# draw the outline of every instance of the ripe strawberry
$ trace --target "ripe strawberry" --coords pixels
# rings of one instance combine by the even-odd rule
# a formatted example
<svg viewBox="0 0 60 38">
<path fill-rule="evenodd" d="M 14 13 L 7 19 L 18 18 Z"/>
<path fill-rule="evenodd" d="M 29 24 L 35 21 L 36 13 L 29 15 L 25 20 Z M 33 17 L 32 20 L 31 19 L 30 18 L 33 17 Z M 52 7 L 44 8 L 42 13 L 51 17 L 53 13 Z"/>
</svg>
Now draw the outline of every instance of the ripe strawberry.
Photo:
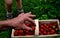
<svg viewBox="0 0 60 38">
<path fill-rule="evenodd" d="M 14 35 L 17 36 L 18 36 L 18 32 L 20 31 L 16 30 L 15 29 Z"/>
<path fill-rule="evenodd" d="M 18 36 L 18 33 L 16 32 L 14 32 L 14 36 Z"/>
<path fill-rule="evenodd" d="M 43 35 L 43 33 L 39 32 L 39 35 Z"/>
<path fill-rule="evenodd" d="M 26 36 L 29 36 L 29 34 L 26 34 Z"/>
<path fill-rule="evenodd" d="M 44 31 L 41 27 L 40 31 Z"/>
<path fill-rule="evenodd" d="M 23 33 L 23 30 L 19 30 L 19 33 Z"/>
<path fill-rule="evenodd" d="M 56 26 L 59 24 L 55 23 L 53 24 Z"/>
<path fill-rule="evenodd" d="M 39 32 L 39 35 L 43 35 L 43 32 L 42 34 L 40 30 Z"/>
<path fill-rule="evenodd" d="M 51 31 L 51 34 L 54 34 L 55 30 L 51 29 L 50 33 Z"/>
<path fill-rule="evenodd" d="M 27 26 L 31 26 L 29 24 L 25 24 Z"/>
<path fill-rule="evenodd" d="M 44 26 L 47 26 L 47 24 L 44 24 Z"/>
<path fill-rule="evenodd" d="M 27 30 L 24 32 L 28 33 L 30 31 Z"/>
<path fill-rule="evenodd" d="M 49 31 L 49 27 L 47 30 L 47 28 L 44 30 Z"/>
<path fill-rule="evenodd" d="M 45 31 L 42 33 L 45 35 L 47 35 L 47 32 Z"/>
<path fill-rule="evenodd" d="M 51 32 L 55 32 L 56 31 L 52 29 Z"/>
<path fill-rule="evenodd" d="M 45 26 L 41 25 L 40 28 L 43 28 Z"/>
<path fill-rule="evenodd" d="M 47 30 L 49 27 L 50 26 L 46 26 Z"/>
<path fill-rule="evenodd" d="M 22 36 L 22 34 L 18 34 L 18 36 Z"/>
<path fill-rule="evenodd" d="M 50 32 L 47 32 L 47 35 L 50 35 Z"/>
<path fill-rule="evenodd" d="M 32 27 L 32 30 L 35 30 L 35 27 Z"/>
<path fill-rule="evenodd" d="M 49 30 L 53 29 L 51 28 L 50 26 Z"/>
<path fill-rule="evenodd" d="M 29 35 L 33 35 L 33 33 L 31 32 L 29 32 Z"/>
<path fill-rule="evenodd" d="M 39 34 L 41 34 L 41 31 L 39 31 Z"/>
<path fill-rule="evenodd" d="M 47 24 L 49 26 L 53 26 L 51 24 Z"/>
</svg>

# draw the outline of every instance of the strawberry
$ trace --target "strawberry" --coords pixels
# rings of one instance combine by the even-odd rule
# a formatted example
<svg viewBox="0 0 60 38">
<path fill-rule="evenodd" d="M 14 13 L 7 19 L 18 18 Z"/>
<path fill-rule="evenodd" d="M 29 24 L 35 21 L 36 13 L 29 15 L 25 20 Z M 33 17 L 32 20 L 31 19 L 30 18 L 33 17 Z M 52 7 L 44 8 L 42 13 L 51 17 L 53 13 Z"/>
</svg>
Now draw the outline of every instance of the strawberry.
<svg viewBox="0 0 60 38">
<path fill-rule="evenodd" d="M 44 24 L 44 26 L 47 26 L 47 24 Z"/>
<path fill-rule="evenodd" d="M 18 36 L 18 33 L 16 32 L 14 32 L 14 36 Z"/>
<path fill-rule="evenodd" d="M 32 30 L 35 30 L 35 27 L 32 27 Z"/>
<path fill-rule="evenodd" d="M 29 24 L 25 24 L 27 26 L 31 26 Z"/>
<path fill-rule="evenodd" d="M 55 32 L 56 31 L 52 29 L 51 32 Z"/>
<path fill-rule="evenodd" d="M 54 34 L 55 30 L 51 29 L 51 34 Z"/>
<path fill-rule="evenodd" d="M 48 33 L 45 31 L 42 33 L 45 35 Z"/>
<path fill-rule="evenodd" d="M 20 36 L 22 36 L 22 34 L 17 35 Z"/>
<path fill-rule="evenodd" d="M 47 30 L 49 27 L 50 26 L 46 26 Z"/>
<path fill-rule="evenodd" d="M 50 32 L 47 32 L 47 35 L 50 35 Z"/>
<path fill-rule="evenodd" d="M 19 33 L 23 33 L 23 30 L 19 30 Z"/>
<path fill-rule="evenodd" d="M 40 31 L 45 31 L 42 29 L 40 29 Z"/>
<path fill-rule="evenodd" d="M 40 28 L 43 28 L 45 26 L 41 25 Z"/>
<path fill-rule="evenodd" d="M 24 32 L 28 33 L 30 31 L 27 30 Z"/>
</svg>

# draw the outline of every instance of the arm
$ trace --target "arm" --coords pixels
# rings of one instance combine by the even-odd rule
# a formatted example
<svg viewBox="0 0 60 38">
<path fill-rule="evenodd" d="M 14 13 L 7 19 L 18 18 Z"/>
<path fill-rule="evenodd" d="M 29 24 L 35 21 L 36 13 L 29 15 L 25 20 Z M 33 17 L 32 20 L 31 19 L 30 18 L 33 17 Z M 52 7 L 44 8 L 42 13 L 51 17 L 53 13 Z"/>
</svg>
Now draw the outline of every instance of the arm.
<svg viewBox="0 0 60 38">
<path fill-rule="evenodd" d="M 7 21 L 7 20 L 3 21 L 0 21 L 0 30 L 6 30 L 12 28 L 7 25 L 9 25 Z"/>
<path fill-rule="evenodd" d="M 0 28 L 2 31 L 2 28 L 7 27 L 5 28 L 12 27 L 16 28 L 21 29 L 19 28 L 30 30 L 32 29 L 24 24 L 26 23 L 24 23 L 26 20 L 31 22 L 34 23 L 34 22 L 31 18 L 31 17 L 35 17 L 35 15 L 33 15 L 30 13 L 25 13 L 27 14 L 21 13 L 23 14 L 18 15 L 18 17 L 15 17 L 15 18 L 3 21 L 0 21 Z M 21 27 L 21 25 L 22 25 L 22 26 Z"/>
<path fill-rule="evenodd" d="M 0 27 L 8 25 L 8 22 L 6 21 L 0 21 Z"/>
</svg>

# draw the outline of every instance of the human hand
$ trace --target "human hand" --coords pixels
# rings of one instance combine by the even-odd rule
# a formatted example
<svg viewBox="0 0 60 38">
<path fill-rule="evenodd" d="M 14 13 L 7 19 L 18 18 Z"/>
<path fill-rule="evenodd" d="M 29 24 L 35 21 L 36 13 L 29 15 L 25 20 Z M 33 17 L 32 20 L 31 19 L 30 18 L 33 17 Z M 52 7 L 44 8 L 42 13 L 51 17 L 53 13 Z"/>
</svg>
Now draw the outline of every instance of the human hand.
<svg viewBox="0 0 60 38">
<path fill-rule="evenodd" d="M 31 18 L 35 17 L 35 15 L 32 15 L 30 11 L 29 13 L 24 13 L 26 14 L 22 13 L 19 15 L 17 15 L 19 16 L 13 19 L 9 20 L 8 19 L 8 23 L 11 27 L 12 26 L 16 28 L 20 28 L 24 29 L 31 30 L 31 28 L 27 26 L 26 26 L 24 22 L 27 21 L 34 23 L 34 22 Z"/>
</svg>

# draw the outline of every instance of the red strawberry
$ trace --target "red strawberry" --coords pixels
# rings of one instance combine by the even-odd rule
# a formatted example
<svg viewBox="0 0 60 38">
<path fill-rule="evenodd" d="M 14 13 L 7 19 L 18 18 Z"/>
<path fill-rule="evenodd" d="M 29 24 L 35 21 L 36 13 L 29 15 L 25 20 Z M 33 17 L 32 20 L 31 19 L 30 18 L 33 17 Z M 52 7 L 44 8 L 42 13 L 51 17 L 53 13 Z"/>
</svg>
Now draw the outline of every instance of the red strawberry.
<svg viewBox="0 0 60 38">
<path fill-rule="evenodd" d="M 17 36 L 18 36 L 18 32 L 20 31 L 16 30 L 15 29 L 14 35 Z"/>
<path fill-rule="evenodd" d="M 44 26 L 47 26 L 47 24 L 44 24 Z"/>
<path fill-rule="evenodd" d="M 19 33 L 23 33 L 23 30 L 19 30 Z"/>
<path fill-rule="evenodd" d="M 49 28 L 50 31 L 52 28 Z"/>
<path fill-rule="evenodd" d="M 49 27 L 50 26 L 46 26 L 47 30 Z"/>
<path fill-rule="evenodd" d="M 41 34 L 41 31 L 39 31 L 39 34 Z"/>
<path fill-rule="evenodd" d="M 20 36 L 22 36 L 22 34 L 17 35 Z"/>
<path fill-rule="evenodd" d="M 55 32 L 56 31 L 52 29 L 51 32 Z"/>
<path fill-rule="evenodd" d="M 28 33 L 30 31 L 27 30 L 24 32 Z"/>
<path fill-rule="evenodd" d="M 29 26 L 29 24 L 24 24 L 27 26 Z"/>
<path fill-rule="evenodd" d="M 29 36 L 29 34 L 26 34 L 26 36 Z"/>
<path fill-rule="evenodd" d="M 39 27 L 43 28 L 45 26 L 42 25 Z"/>
<path fill-rule="evenodd" d="M 51 24 L 47 24 L 49 26 L 53 26 Z"/>
<path fill-rule="evenodd" d="M 35 27 L 32 27 L 32 30 L 35 30 Z"/>
<path fill-rule="evenodd" d="M 43 33 L 39 32 L 39 35 L 43 35 Z"/>
<path fill-rule="evenodd" d="M 51 34 L 54 34 L 55 30 L 51 29 Z"/>
<path fill-rule="evenodd" d="M 40 31 L 44 31 L 41 27 Z"/>
<path fill-rule="evenodd" d="M 14 32 L 14 36 L 18 36 L 18 33 L 16 32 Z"/>
<path fill-rule="evenodd" d="M 30 32 L 29 31 L 29 35 L 32 35 L 34 33 Z"/>
<path fill-rule="evenodd" d="M 45 31 L 42 33 L 45 35 L 48 33 Z"/>
</svg>

